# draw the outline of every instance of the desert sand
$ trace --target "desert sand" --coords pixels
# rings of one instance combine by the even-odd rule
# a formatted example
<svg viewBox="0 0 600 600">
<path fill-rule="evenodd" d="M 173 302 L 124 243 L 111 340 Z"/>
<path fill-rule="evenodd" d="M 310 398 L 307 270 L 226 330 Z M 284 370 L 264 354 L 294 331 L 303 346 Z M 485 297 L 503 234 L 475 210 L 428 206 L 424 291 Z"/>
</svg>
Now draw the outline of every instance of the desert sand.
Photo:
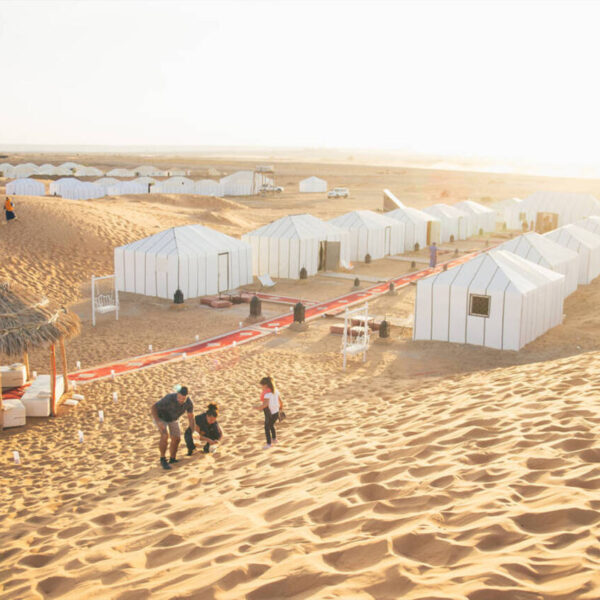
<svg viewBox="0 0 600 600">
<path fill-rule="evenodd" d="M 26 427 L 0 433 L 0 598 L 181 598 L 234 599 L 325 598 L 435 600 L 495 600 L 596 599 L 600 597 L 600 453 L 599 432 L 600 280 L 581 288 L 565 302 L 565 322 L 517 353 L 438 343 L 412 342 L 398 325 L 411 316 L 414 286 L 372 303 L 371 312 L 395 322 L 391 340 L 374 340 L 364 364 L 353 358 L 342 372 L 339 337 L 329 333 L 330 318 L 312 322 L 307 332 L 287 331 L 224 353 L 158 367 L 81 387 L 86 399 L 53 419 L 29 420 Z M 50 198 L 16 198 L 18 222 L 0 228 L 0 274 L 67 304 L 83 318 L 83 334 L 68 345 L 68 360 L 88 366 L 144 353 L 149 343 L 159 350 L 232 329 L 247 315 L 247 305 L 216 312 L 190 300 L 185 311 L 171 311 L 168 302 L 124 294 L 120 321 L 104 315 L 93 330 L 89 312 L 89 276 L 112 273 L 112 248 L 176 224 L 201 223 L 235 236 L 293 211 L 331 217 L 355 208 L 380 208 L 383 186 L 416 207 L 437 201 L 453 202 L 468 198 L 489 202 L 542 189 L 600 192 L 600 182 L 361 165 L 314 163 L 276 160 L 277 182 L 287 188 L 282 195 L 230 200 L 154 196 L 114 198 L 84 202 Z M 225 441 L 215 454 L 186 456 L 167 474 L 158 467 L 157 435 L 148 415 L 150 406 L 177 383 L 188 384 L 198 413 L 208 401 L 218 401 Z M 252 163 L 238 159 L 45 156 L 43 162 L 72 160 L 98 166 L 177 165 L 191 168 L 194 179 L 210 167 L 226 173 Z M 260 377 L 274 374 L 289 418 L 278 428 L 279 446 L 263 452 L 262 416 L 257 410 Z M 329 299 L 349 291 L 352 281 L 319 276 L 307 282 L 279 282 L 275 291 L 311 300 Z M 304 197 L 296 192 L 298 179 L 314 174 L 351 189 L 350 199 L 329 201 L 317 194 Z M 410 263 L 385 260 L 357 267 L 357 274 L 384 278 L 410 270 Z M 38 351 L 31 357 L 33 370 L 48 371 L 47 358 Z M 264 302 L 265 315 L 278 315 L 288 308 Z M 482 248 L 484 239 L 460 243 L 460 250 Z M 12 465 L 12 450 L 19 450 L 23 464 Z"/>
</svg>

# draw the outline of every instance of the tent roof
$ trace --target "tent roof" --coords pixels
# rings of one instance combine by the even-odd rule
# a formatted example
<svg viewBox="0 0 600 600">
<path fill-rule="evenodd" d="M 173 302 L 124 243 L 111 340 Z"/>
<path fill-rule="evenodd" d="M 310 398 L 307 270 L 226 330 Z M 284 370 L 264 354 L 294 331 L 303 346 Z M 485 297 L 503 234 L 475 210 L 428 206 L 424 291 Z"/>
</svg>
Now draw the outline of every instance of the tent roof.
<svg viewBox="0 0 600 600">
<path fill-rule="evenodd" d="M 533 249 L 538 253 L 552 266 L 559 265 L 570 259 L 578 257 L 576 252 L 561 245 L 544 236 L 534 232 L 528 232 L 504 243 L 498 249 L 515 253 L 519 250 L 524 250 Z"/>
<path fill-rule="evenodd" d="M 398 208 L 392 211 L 385 213 L 385 216 L 399 220 L 409 220 L 415 223 L 426 223 L 431 221 L 436 222 L 440 220 L 437 218 L 423 211 L 413 208 L 414 207 L 403 206 L 402 208 Z"/>
<path fill-rule="evenodd" d="M 562 235 L 567 235 L 575 239 L 580 243 L 589 248 L 600 248 L 600 236 L 597 235 L 587 230 L 572 224 L 568 224 L 549 232 L 544 235 L 552 240 L 556 239 Z"/>
<path fill-rule="evenodd" d="M 246 234 L 249 236 L 255 236 L 290 239 L 313 239 L 321 237 L 328 234 L 339 234 L 344 232 L 338 227 L 308 214 L 286 216 Z"/>
<path fill-rule="evenodd" d="M 397 220 L 374 212 L 369 210 L 355 210 L 329 220 L 329 223 L 345 229 L 353 229 L 366 228 L 370 229 L 377 228 L 384 228 L 397 223 Z"/>
<path fill-rule="evenodd" d="M 300 181 L 300 183 L 307 182 L 313 182 L 311 181 L 326 183 L 326 181 L 316 176 L 310 176 Z"/>
<path fill-rule="evenodd" d="M 28 291 L 8 281 L 0 281 L 0 352 L 9 356 L 22 356 L 24 352 L 56 342 L 62 337 L 71 338 L 79 334 L 81 326 L 79 317 L 75 314 L 45 298 L 39 298 Z"/>
<path fill-rule="evenodd" d="M 516 197 L 511 197 L 513 198 L 508 198 L 497 202 L 492 205 L 492 209 L 503 209 L 508 208 L 522 204 L 523 200 Z"/>
<path fill-rule="evenodd" d="M 455 207 L 467 213 L 477 215 L 494 213 L 493 210 L 483 205 L 471 200 L 465 200 L 467 201 L 462 201 L 456 204 Z"/>
<path fill-rule="evenodd" d="M 181 256 L 206 255 L 241 248 L 248 248 L 247 243 L 201 225 L 186 225 L 168 229 L 148 237 L 120 247 L 123 251 L 133 251 L 164 256 L 174 255 Z"/>
<path fill-rule="evenodd" d="M 447 219 L 449 218 L 454 219 L 466 216 L 466 213 L 458 208 L 443 203 L 439 203 L 423 209 L 423 211 L 433 215 L 441 219 Z"/>
<path fill-rule="evenodd" d="M 219 181 L 224 182 L 245 182 L 249 181 L 252 182 L 254 178 L 254 172 L 250 170 L 242 170 L 233 173 L 224 177 Z"/>
</svg>

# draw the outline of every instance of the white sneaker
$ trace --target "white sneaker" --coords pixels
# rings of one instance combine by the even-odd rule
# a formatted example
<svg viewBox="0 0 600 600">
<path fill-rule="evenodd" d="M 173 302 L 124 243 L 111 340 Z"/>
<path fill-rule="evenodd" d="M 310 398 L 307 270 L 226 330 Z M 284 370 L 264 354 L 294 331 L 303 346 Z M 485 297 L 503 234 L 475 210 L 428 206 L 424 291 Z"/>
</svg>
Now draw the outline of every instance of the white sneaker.
<svg viewBox="0 0 600 600">
<path fill-rule="evenodd" d="M 271 444 L 266 444 L 263 446 L 263 450 L 267 450 L 271 448 L 272 447 Z"/>
</svg>

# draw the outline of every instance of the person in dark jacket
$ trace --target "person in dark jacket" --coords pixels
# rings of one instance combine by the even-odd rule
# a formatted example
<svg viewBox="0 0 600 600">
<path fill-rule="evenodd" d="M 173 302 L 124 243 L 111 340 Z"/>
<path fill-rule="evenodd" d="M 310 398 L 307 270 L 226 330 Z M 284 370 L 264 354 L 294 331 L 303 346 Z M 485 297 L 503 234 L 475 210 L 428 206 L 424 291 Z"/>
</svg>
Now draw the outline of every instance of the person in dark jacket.
<svg viewBox="0 0 600 600">
<path fill-rule="evenodd" d="M 179 424 L 179 418 L 186 412 L 189 421 L 190 427 L 194 426 L 193 404 L 188 395 L 188 388 L 182 385 L 176 393 L 168 394 L 153 405 L 150 412 L 155 423 L 160 433 L 159 447 L 160 453 L 160 462 L 163 469 L 167 470 L 171 469 L 171 464 L 178 462 L 176 455 L 180 441 L 181 435 Z M 169 434 L 171 439 L 170 446 L 170 457 L 168 463 L 165 455 L 168 443 Z"/>
<path fill-rule="evenodd" d="M 203 453 L 209 453 L 212 449 L 216 449 L 216 445 L 223 440 L 223 432 L 217 421 L 218 417 L 218 407 L 216 403 L 209 403 L 206 412 L 195 416 L 195 428 L 188 427 L 185 432 L 184 436 L 188 452 L 188 456 L 191 455 L 196 447 L 193 440 L 193 430 L 198 434 L 201 442 L 205 442 L 203 449 Z"/>
</svg>

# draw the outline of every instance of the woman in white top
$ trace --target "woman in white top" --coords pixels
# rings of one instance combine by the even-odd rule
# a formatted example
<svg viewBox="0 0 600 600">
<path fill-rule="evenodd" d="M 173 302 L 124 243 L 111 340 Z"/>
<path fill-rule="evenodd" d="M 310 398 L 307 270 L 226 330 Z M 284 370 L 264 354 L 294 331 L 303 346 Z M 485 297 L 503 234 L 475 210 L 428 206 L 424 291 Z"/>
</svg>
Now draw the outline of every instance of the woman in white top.
<svg viewBox="0 0 600 600">
<path fill-rule="evenodd" d="M 263 410 L 265 419 L 264 424 L 266 440 L 266 444 L 262 449 L 267 449 L 271 448 L 273 444 L 277 444 L 276 432 L 274 425 L 279 416 L 279 411 L 282 405 L 279 393 L 276 389 L 272 378 L 269 376 L 261 379 L 260 383 L 262 387 L 261 400 L 261 405 L 258 410 Z"/>
</svg>

